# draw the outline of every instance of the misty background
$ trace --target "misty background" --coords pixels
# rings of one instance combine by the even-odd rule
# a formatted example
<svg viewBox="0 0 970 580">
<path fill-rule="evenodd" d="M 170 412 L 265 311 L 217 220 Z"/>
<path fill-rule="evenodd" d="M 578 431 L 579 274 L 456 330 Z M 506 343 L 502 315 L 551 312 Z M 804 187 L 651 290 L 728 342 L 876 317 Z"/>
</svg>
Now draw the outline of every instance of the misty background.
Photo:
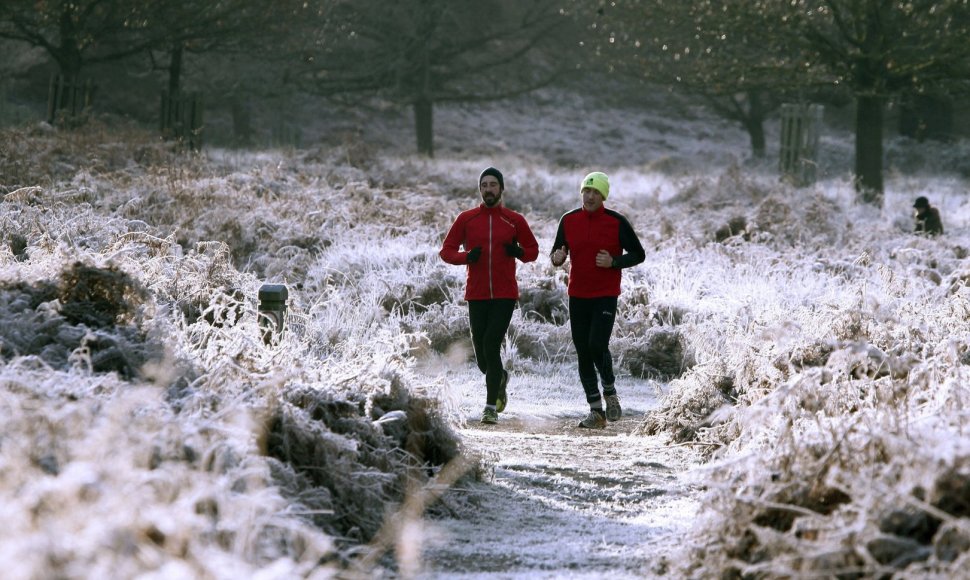
<svg viewBox="0 0 970 580">
<path fill-rule="evenodd" d="M 668 2 L 663 0 L 402 1 L 266 0 L 96 0 L 39 2 L 7 0 L 0 7 L 0 120 L 5 125 L 41 120 L 66 126 L 95 119 L 157 127 L 166 138 L 187 140 L 193 148 L 207 145 L 240 147 L 345 145 L 351 143 L 429 155 L 456 147 L 441 111 L 485 114 L 523 95 L 583 111 L 589 106 L 564 95 L 607 97 L 620 106 L 667 110 L 672 121 L 692 118 L 691 107 L 701 106 L 747 132 L 751 146 L 744 157 L 758 161 L 778 155 L 770 131 L 783 103 L 822 104 L 826 126 L 850 133 L 855 145 L 850 170 L 865 201 L 880 204 L 884 187 L 884 139 L 900 135 L 919 141 L 964 139 L 970 130 L 966 100 L 970 70 L 970 7 L 962 0 L 893 3 L 874 0 L 799 1 L 788 3 L 733 1 Z M 605 139 L 624 123 L 618 120 L 590 139 Z M 563 155 L 562 164 L 574 165 L 575 157 Z"/>
</svg>

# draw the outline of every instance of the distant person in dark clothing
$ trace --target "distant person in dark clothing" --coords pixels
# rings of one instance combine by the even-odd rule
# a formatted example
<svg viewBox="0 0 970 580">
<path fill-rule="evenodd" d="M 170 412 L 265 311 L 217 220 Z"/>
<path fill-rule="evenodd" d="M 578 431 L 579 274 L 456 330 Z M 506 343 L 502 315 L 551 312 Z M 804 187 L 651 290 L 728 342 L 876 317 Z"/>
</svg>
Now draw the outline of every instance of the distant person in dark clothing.
<svg viewBox="0 0 970 580">
<path fill-rule="evenodd" d="M 478 367 L 485 374 L 486 390 L 486 402 L 481 421 L 485 424 L 496 424 L 499 413 L 505 409 L 508 399 L 507 391 L 508 375 L 501 359 L 501 345 L 505 338 L 519 294 L 516 277 L 516 259 L 525 262 L 536 261 L 539 252 L 538 244 L 528 224 L 522 215 L 503 206 L 504 180 L 502 173 L 494 167 L 488 167 L 479 176 L 478 187 L 483 202 L 478 206 L 460 213 L 444 239 L 439 255 L 446 263 L 467 266 L 465 299 L 468 303 L 471 335 Z"/>
<path fill-rule="evenodd" d="M 617 392 L 609 343 L 614 324 L 621 285 L 621 270 L 642 263 L 645 259 L 645 252 L 630 222 L 621 214 L 603 206 L 610 193 L 608 176 L 601 172 L 593 172 L 584 177 L 580 185 L 582 206 L 566 213 L 561 218 L 550 258 L 553 266 L 562 266 L 568 256 L 571 261 L 567 288 L 571 335 L 577 354 L 579 375 L 590 409 L 589 414 L 580 422 L 579 427 L 601 429 L 610 421 L 619 421 L 622 412 Z M 598 377 L 602 384 L 602 394 L 598 385 Z"/>
<path fill-rule="evenodd" d="M 913 206 L 915 209 L 915 233 L 919 234 L 922 233 L 930 236 L 934 236 L 943 234 L 943 229 L 940 214 L 937 208 L 931 206 L 926 197 L 920 196 L 915 201 Z"/>
</svg>

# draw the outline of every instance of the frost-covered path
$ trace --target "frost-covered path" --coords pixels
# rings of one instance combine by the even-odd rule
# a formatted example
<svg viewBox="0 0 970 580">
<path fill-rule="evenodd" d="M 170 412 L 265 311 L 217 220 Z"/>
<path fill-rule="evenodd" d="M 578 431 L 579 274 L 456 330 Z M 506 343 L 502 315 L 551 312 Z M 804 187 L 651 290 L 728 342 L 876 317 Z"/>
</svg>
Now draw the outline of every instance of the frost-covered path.
<svg viewBox="0 0 970 580">
<path fill-rule="evenodd" d="M 510 407 L 496 426 L 483 426 L 477 422 L 484 395 L 480 377 L 468 372 L 449 374 L 450 384 L 460 385 L 461 409 L 469 421 L 460 431 L 467 451 L 482 456 L 487 472 L 486 481 L 452 491 L 444 502 L 452 515 L 432 521 L 431 539 L 425 547 L 425 578 L 460 578 L 487 577 L 514 578 L 644 577 L 662 573 L 664 555 L 691 521 L 696 508 L 697 493 L 687 481 L 686 473 L 695 457 L 689 448 L 665 446 L 658 438 L 631 435 L 644 412 L 656 404 L 656 392 L 642 381 L 618 384 L 624 407 L 624 417 L 603 431 L 587 431 L 576 427 L 586 404 L 569 377 L 518 376 L 510 386 Z"/>
</svg>

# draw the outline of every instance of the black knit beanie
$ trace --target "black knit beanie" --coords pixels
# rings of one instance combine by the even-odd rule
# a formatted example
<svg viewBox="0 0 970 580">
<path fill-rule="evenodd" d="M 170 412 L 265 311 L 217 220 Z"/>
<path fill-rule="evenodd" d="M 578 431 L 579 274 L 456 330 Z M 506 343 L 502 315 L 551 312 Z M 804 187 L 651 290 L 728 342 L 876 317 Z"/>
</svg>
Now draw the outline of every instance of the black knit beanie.
<svg viewBox="0 0 970 580">
<path fill-rule="evenodd" d="M 480 173 L 479 182 L 479 187 L 481 184 L 481 182 L 484 177 L 490 175 L 495 177 L 498 181 L 500 187 L 500 191 L 504 191 L 504 178 L 501 172 L 497 169 L 493 167 L 488 167 Z"/>
</svg>

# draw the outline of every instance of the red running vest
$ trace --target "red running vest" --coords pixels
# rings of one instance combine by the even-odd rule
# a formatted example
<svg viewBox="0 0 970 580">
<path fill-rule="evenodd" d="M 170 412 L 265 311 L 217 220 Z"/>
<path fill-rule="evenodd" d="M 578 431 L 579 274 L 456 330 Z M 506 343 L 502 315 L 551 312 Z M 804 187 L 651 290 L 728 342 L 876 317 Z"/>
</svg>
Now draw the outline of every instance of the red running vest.
<svg viewBox="0 0 970 580">
<path fill-rule="evenodd" d="M 478 300 L 504 298 L 509 299 L 519 299 L 519 294 L 516 276 L 516 259 L 506 254 L 505 245 L 516 240 L 524 251 L 522 262 L 532 262 L 538 258 L 538 244 L 523 215 L 501 206 L 489 207 L 482 204 L 478 207 L 462 212 L 448 231 L 439 254 L 445 262 L 455 265 L 467 264 L 467 252 L 476 247 L 482 247 L 482 254 L 476 263 L 468 264 L 465 296 L 465 300 Z"/>
</svg>

